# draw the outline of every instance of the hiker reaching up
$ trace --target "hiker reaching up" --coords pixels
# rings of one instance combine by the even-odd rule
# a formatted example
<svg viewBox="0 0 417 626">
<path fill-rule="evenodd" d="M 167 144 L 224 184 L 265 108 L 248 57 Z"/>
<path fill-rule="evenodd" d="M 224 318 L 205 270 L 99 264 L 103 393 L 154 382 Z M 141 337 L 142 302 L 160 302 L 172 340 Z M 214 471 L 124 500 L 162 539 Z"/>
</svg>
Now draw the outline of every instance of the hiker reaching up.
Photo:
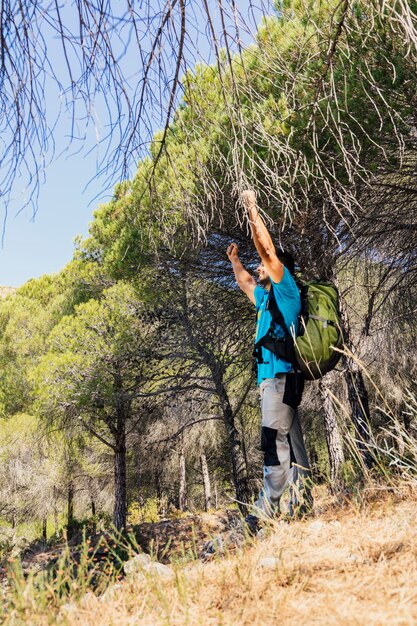
<svg viewBox="0 0 417 626">
<path fill-rule="evenodd" d="M 257 269 L 258 283 L 243 266 L 238 255 L 238 247 L 234 242 L 228 246 L 227 253 L 238 285 L 256 307 L 257 315 L 255 350 L 257 361 L 257 381 L 260 391 L 262 419 L 261 447 L 264 454 L 263 488 L 251 514 L 245 518 L 251 532 L 257 532 L 259 518 L 274 516 L 279 511 L 280 498 L 288 483 L 291 487 L 291 509 L 294 513 L 307 511 L 312 502 L 310 493 L 311 473 L 297 410 L 302 394 L 304 382 L 302 375 L 297 372 L 292 362 L 293 340 L 297 332 L 298 319 L 301 307 L 299 290 L 293 276 L 295 264 L 291 254 L 282 250 L 276 250 L 265 224 L 258 211 L 255 193 L 251 190 L 242 193 L 242 203 L 247 214 L 255 246 L 262 260 Z M 276 305 L 282 324 L 274 323 L 269 309 Z M 269 340 L 264 340 L 269 334 Z"/>
</svg>

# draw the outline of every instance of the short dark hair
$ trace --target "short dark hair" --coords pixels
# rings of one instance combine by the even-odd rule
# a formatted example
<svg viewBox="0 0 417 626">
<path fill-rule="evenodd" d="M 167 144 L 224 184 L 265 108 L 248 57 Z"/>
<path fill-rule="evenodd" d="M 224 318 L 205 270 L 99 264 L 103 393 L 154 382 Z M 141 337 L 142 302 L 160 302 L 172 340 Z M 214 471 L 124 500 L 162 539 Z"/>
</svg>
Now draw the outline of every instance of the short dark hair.
<svg viewBox="0 0 417 626">
<path fill-rule="evenodd" d="M 282 263 L 290 272 L 293 276 L 294 275 L 295 269 L 295 261 L 293 256 L 288 250 L 284 250 L 280 248 L 277 248 L 276 252 L 278 258 Z"/>
</svg>

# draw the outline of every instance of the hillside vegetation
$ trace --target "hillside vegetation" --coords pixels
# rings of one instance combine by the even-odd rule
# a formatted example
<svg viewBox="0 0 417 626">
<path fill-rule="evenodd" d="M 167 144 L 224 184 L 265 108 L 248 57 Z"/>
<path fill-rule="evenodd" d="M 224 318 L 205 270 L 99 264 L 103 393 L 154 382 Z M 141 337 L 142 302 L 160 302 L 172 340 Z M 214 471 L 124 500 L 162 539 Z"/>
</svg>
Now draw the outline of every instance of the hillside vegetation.
<svg viewBox="0 0 417 626">
<path fill-rule="evenodd" d="M 3 299 L 12 294 L 15 293 L 16 289 L 12 287 L 0 286 L 0 299 Z"/>
<path fill-rule="evenodd" d="M 417 132 L 417 2 L 390 0 L 281 0 L 259 24 L 251 46 L 229 48 L 230 32 L 212 64 L 196 64 L 181 77 L 181 101 L 170 107 L 167 127 L 156 133 L 134 176 L 116 186 L 111 200 L 97 208 L 86 238 L 77 238 L 73 258 L 59 273 L 32 279 L 0 300 L 0 564 L 4 585 L 4 618 L 11 623 L 62 620 L 71 623 L 275 623 L 279 621 L 306 623 L 414 622 L 415 542 L 412 523 L 417 475 Z M 337 367 L 321 379 L 307 382 L 299 412 L 311 464 L 316 517 L 287 524 L 288 511 L 284 504 L 267 537 L 206 563 L 184 562 L 199 555 L 204 533 L 200 524 L 195 542 L 186 517 L 229 511 L 232 518 L 246 515 L 259 492 L 264 461 L 260 448 L 259 397 L 253 370 L 254 307 L 238 288 L 225 249 L 236 241 L 243 264 L 253 274 L 257 261 L 241 193 L 254 188 L 261 213 L 275 242 L 295 254 L 297 281 L 330 280 L 338 287 L 344 342 Z M 167 561 L 173 534 L 172 552 L 180 562 L 176 579 L 163 584 L 156 578 L 127 582 L 104 600 L 94 597 L 123 575 L 124 561 L 140 548 Z M 88 5 L 88 15 L 102 25 L 105 21 L 98 6 Z M 29 573 L 25 562 L 38 554 L 41 571 Z M 180 558 L 178 533 L 187 533 L 187 548 Z M 273 568 L 259 567 L 262 557 L 274 557 Z"/>
</svg>

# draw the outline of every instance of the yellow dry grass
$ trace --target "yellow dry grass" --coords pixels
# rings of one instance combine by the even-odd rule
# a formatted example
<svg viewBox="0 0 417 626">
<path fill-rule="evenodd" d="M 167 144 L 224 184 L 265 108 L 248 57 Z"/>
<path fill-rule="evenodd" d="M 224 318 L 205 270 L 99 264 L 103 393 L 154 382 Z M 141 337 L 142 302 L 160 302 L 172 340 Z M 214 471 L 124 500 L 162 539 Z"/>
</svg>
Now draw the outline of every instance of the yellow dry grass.
<svg viewBox="0 0 417 626">
<path fill-rule="evenodd" d="M 169 625 L 290 625 L 343 624 L 392 625 L 417 624 L 417 532 L 416 525 L 417 501 L 413 498 L 398 500 L 386 498 L 369 502 L 360 511 L 352 507 L 332 509 L 311 520 L 274 526 L 268 535 L 236 553 L 204 564 L 199 562 L 178 566 L 176 581 L 166 582 L 153 579 L 142 580 L 135 578 L 127 580 L 102 599 L 89 594 L 78 606 L 70 605 L 62 609 L 54 622 L 70 626 Z M 275 557 L 275 566 L 268 568 L 260 565 L 265 557 Z M 50 616 L 45 616 L 35 623 L 50 624 Z"/>
</svg>

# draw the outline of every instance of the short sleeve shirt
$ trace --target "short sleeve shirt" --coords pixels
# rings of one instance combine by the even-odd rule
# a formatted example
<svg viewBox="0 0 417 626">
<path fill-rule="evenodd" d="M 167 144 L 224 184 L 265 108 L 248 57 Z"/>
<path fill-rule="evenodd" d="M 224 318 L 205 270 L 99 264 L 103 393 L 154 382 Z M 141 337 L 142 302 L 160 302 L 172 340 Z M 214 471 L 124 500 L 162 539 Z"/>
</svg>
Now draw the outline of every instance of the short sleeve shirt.
<svg viewBox="0 0 417 626">
<path fill-rule="evenodd" d="M 274 295 L 278 306 L 284 318 L 287 327 L 292 334 L 297 333 L 298 327 L 298 319 L 301 308 L 300 293 L 294 279 L 288 269 L 284 267 L 284 274 L 282 280 L 278 283 L 274 283 L 271 279 L 271 289 L 274 289 Z M 262 347 L 262 356 L 264 363 L 257 365 L 257 379 L 258 385 L 264 380 L 268 378 L 274 378 L 277 373 L 289 373 L 293 368 L 292 364 L 277 357 L 266 348 Z M 266 307 L 269 291 L 258 285 L 255 289 L 254 294 L 256 302 L 257 315 L 256 336 L 255 342 L 268 332 L 272 319 L 270 312 Z M 274 331 L 277 337 L 284 336 L 284 332 L 280 326 L 276 325 Z"/>
</svg>

